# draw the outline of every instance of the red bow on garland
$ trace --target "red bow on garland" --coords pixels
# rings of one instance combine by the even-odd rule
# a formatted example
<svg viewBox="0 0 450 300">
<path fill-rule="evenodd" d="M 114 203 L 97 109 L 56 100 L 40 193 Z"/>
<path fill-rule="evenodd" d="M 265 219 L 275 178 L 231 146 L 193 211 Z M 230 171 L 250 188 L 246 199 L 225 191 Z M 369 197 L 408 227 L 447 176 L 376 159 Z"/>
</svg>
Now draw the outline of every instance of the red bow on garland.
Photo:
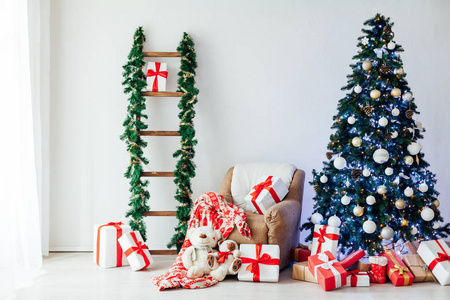
<svg viewBox="0 0 450 300">
<path fill-rule="evenodd" d="M 147 73 L 147 77 L 155 77 L 152 88 L 152 91 L 158 91 L 158 82 L 157 77 L 160 76 L 164 78 L 167 78 L 168 74 L 168 71 L 160 71 L 161 63 L 159 62 L 155 62 L 155 70 L 152 69 L 148 69 Z"/>
<path fill-rule="evenodd" d="M 319 243 L 316 254 L 317 253 L 321 253 L 322 244 L 325 242 L 325 238 L 327 238 L 331 240 L 338 240 L 339 236 L 336 234 L 330 233 L 326 233 L 327 227 L 329 227 L 325 225 L 321 228 L 319 228 L 319 233 L 315 232 L 313 234 L 313 238 L 318 238 L 318 243 Z"/>
<path fill-rule="evenodd" d="M 246 269 L 246 271 L 250 271 L 253 275 L 253 281 L 255 282 L 259 282 L 260 280 L 260 271 L 259 264 L 272 265 L 279 265 L 279 259 L 273 259 L 269 254 L 265 253 L 261 256 L 261 254 L 262 244 L 257 244 L 255 245 L 256 251 L 256 258 L 254 259 L 246 257 L 241 257 L 242 264 L 246 263 L 250 263 L 249 264 Z"/>
</svg>

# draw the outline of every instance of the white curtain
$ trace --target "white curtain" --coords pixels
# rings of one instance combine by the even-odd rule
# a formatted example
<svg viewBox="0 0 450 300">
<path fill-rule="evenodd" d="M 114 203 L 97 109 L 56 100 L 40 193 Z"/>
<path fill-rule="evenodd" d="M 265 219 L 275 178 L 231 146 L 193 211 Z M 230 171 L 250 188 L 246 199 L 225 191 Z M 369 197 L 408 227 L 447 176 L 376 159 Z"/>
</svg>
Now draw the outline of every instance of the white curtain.
<svg viewBox="0 0 450 300">
<path fill-rule="evenodd" d="M 48 225 L 47 221 L 48 202 L 43 198 L 48 196 L 48 171 L 43 160 L 46 142 L 43 143 L 42 134 L 47 129 L 42 117 L 46 118 L 45 109 L 42 115 L 41 96 L 46 94 L 48 82 L 41 91 L 41 63 L 47 61 L 42 59 L 40 42 L 41 22 L 40 0 L 0 0 L 0 130 L 1 134 L 0 157 L 0 300 L 11 297 L 15 288 L 28 284 L 37 273 L 42 263 L 42 250 L 48 249 Z M 41 236 L 47 238 L 42 244 Z"/>
</svg>

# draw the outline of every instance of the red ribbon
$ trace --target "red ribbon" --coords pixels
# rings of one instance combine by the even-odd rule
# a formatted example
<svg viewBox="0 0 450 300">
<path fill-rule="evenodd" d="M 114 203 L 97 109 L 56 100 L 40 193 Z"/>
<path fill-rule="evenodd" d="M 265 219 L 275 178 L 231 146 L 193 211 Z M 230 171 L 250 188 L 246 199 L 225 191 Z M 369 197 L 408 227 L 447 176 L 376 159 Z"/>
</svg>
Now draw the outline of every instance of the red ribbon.
<svg viewBox="0 0 450 300">
<path fill-rule="evenodd" d="M 256 259 L 254 259 L 246 257 L 241 257 L 242 264 L 246 263 L 250 263 L 249 264 L 246 269 L 246 271 L 250 271 L 253 275 L 253 281 L 255 282 L 259 282 L 260 280 L 260 271 L 259 264 L 272 265 L 279 265 L 279 259 L 273 258 L 272 259 L 270 255 L 266 253 L 264 253 L 261 257 L 261 254 L 262 244 L 257 244 L 255 245 L 256 251 Z"/>
<path fill-rule="evenodd" d="M 358 277 L 355 275 L 362 275 L 366 273 L 360 273 L 360 272 L 357 268 L 356 270 L 350 271 L 347 272 L 348 276 L 351 276 L 351 281 L 350 283 L 351 287 L 356 287 L 357 285 Z"/>
<path fill-rule="evenodd" d="M 137 252 L 137 254 L 142 255 L 143 259 L 144 259 L 145 265 L 142 269 L 143 269 L 150 265 L 150 262 L 147 256 L 144 252 L 143 250 L 145 249 L 148 250 L 148 247 L 144 244 L 142 242 L 138 241 L 136 236 L 134 232 L 130 232 L 130 234 L 136 245 L 136 247 L 132 247 L 128 248 L 125 252 L 125 254 L 127 257 L 132 254 L 132 253 Z"/>
<path fill-rule="evenodd" d="M 272 187 L 272 180 L 273 176 L 269 176 L 265 181 L 260 183 L 256 185 L 251 189 L 255 190 L 250 194 L 252 197 L 251 201 L 254 206 L 258 212 L 259 214 L 263 214 L 258 205 L 256 202 L 256 200 L 259 195 L 263 189 L 264 189 L 268 190 L 275 202 L 279 204 L 280 200 L 278 196 Z"/>
<path fill-rule="evenodd" d="M 231 251 L 221 252 L 220 251 L 218 252 L 217 253 L 219 257 L 220 258 L 216 261 L 219 263 L 224 263 L 225 261 L 232 252 Z"/>
<path fill-rule="evenodd" d="M 432 271 L 438 263 L 446 261 L 450 261 L 450 258 L 448 254 L 444 249 L 441 244 L 440 244 L 438 240 L 435 240 L 436 242 L 444 253 L 436 253 L 438 254 L 438 258 L 435 259 L 430 263 L 429 268 Z"/>
<path fill-rule="evenodd" d="M 149 69 L 148 69 L 147 73 L 147 77 L 155 77 L 152 88 L 152 91 L 158 91 L 158 82 L 157 77 L 160 76 L 167 79 L 168 71 L 160 71 L 161 62 L 155 62 L 155 69 L 157 70 Z"/>
<path fill-rule="evenodd" d="M 321 253 L 322 244 L 325 242 L 325 238 L 327 238 L 330 240 L 338 240 L 339 236 L 339 235 L 331 233 L 326 233 L 327 227 L 329 226 L 325 225 L 321 228 L 319 228 L 319 233 L 318 233 L 314 231 L 313 236 L 313 238 L 318 238 L 318 243 L 319 243 L 316 254 L 317 253 Z"/>
<path fill-rule="evenodd" d="M 117 267 L 122 266 L 122 256 L 123 254 L 122 249 L 118 241 L 118 240 L 122 235 L 122 228 L 119 226 L 122 225 L 122 222 L 111 222 L 104 225 L 99 226 L 98 229 L 97 236 L 97 240 L 96 251 L 97 249 L 96 256 L 96 262 L 98 266 L 99 264 L 100 243 L 100 231 L 102 227 L 110 226 L 114 226 L 116 228 L 117 234 L 116 242 L 117 260 L 116 265 Z"/>
</svg>

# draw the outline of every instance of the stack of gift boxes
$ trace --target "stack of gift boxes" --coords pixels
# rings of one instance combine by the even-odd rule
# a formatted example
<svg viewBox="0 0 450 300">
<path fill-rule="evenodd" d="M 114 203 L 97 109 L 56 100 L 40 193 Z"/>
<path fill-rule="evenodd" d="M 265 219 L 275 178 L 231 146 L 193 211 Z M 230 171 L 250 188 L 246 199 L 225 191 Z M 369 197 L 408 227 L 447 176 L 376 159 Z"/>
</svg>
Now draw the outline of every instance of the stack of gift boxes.
<svg viewBox="0 0 450 300">
<path fill-rule="evenodd" d="M 442 285 L 450 285 L 450 247 L 442 240 L 436 240 L 419 242 L 409 242 L 396 245 L 389 250 L 376 256 L 371 256 L 367 258 L 363 250 L 355 251 L 340 261 L 336 259 L 338 244 L 339 228 L 325 225 L 315 225 L 312 244 L 308 247 L 301 245 L 291 250 L 291 258 L 294 262 L 292 272 L 293 279 L 320 284 L 324 291 L 329 291 L 344 286 L 355 287 L 368 286 L 372 283 L 382 284 L 389 280 L 395 286 L 407 286 L 417 282 L 437 281 Z"/>
</svg>

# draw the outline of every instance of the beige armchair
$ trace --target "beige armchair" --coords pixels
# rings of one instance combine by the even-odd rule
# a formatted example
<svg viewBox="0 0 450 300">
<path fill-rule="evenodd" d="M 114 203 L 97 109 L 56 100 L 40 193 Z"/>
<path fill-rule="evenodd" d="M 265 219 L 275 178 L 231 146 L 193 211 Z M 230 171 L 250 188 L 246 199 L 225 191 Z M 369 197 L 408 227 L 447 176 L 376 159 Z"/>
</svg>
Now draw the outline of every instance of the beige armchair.
<svg viewBox="0 0 450 300">
<path fill-rule="evenodd" d="M 301 215 L 305 173 L 302 169 L 297 169 L 294 173 L 289 189 L 289 191 L 283 201 L 273 206 L 267 211 L 266 216 L 251 212 L 246 212 L 247 216 L 247 222 L 252 233 L 252 239 L 248 240 L 241 235 L 236 228 L 232 232 L 228 238 L 234 240 L 240 244 L 276 244 L 280 246 L 280 269 L 286 267 L 290 261 L 290 249 L 298 245 L 299 233 L 299 228 Z M 226 201 L 233 203 L 233 197 L 231 191 L 231 184 L 234 168 L 230 168 L 224 178 L 219 190 L 219 194 L 223 195 Z"/>
</svg>

